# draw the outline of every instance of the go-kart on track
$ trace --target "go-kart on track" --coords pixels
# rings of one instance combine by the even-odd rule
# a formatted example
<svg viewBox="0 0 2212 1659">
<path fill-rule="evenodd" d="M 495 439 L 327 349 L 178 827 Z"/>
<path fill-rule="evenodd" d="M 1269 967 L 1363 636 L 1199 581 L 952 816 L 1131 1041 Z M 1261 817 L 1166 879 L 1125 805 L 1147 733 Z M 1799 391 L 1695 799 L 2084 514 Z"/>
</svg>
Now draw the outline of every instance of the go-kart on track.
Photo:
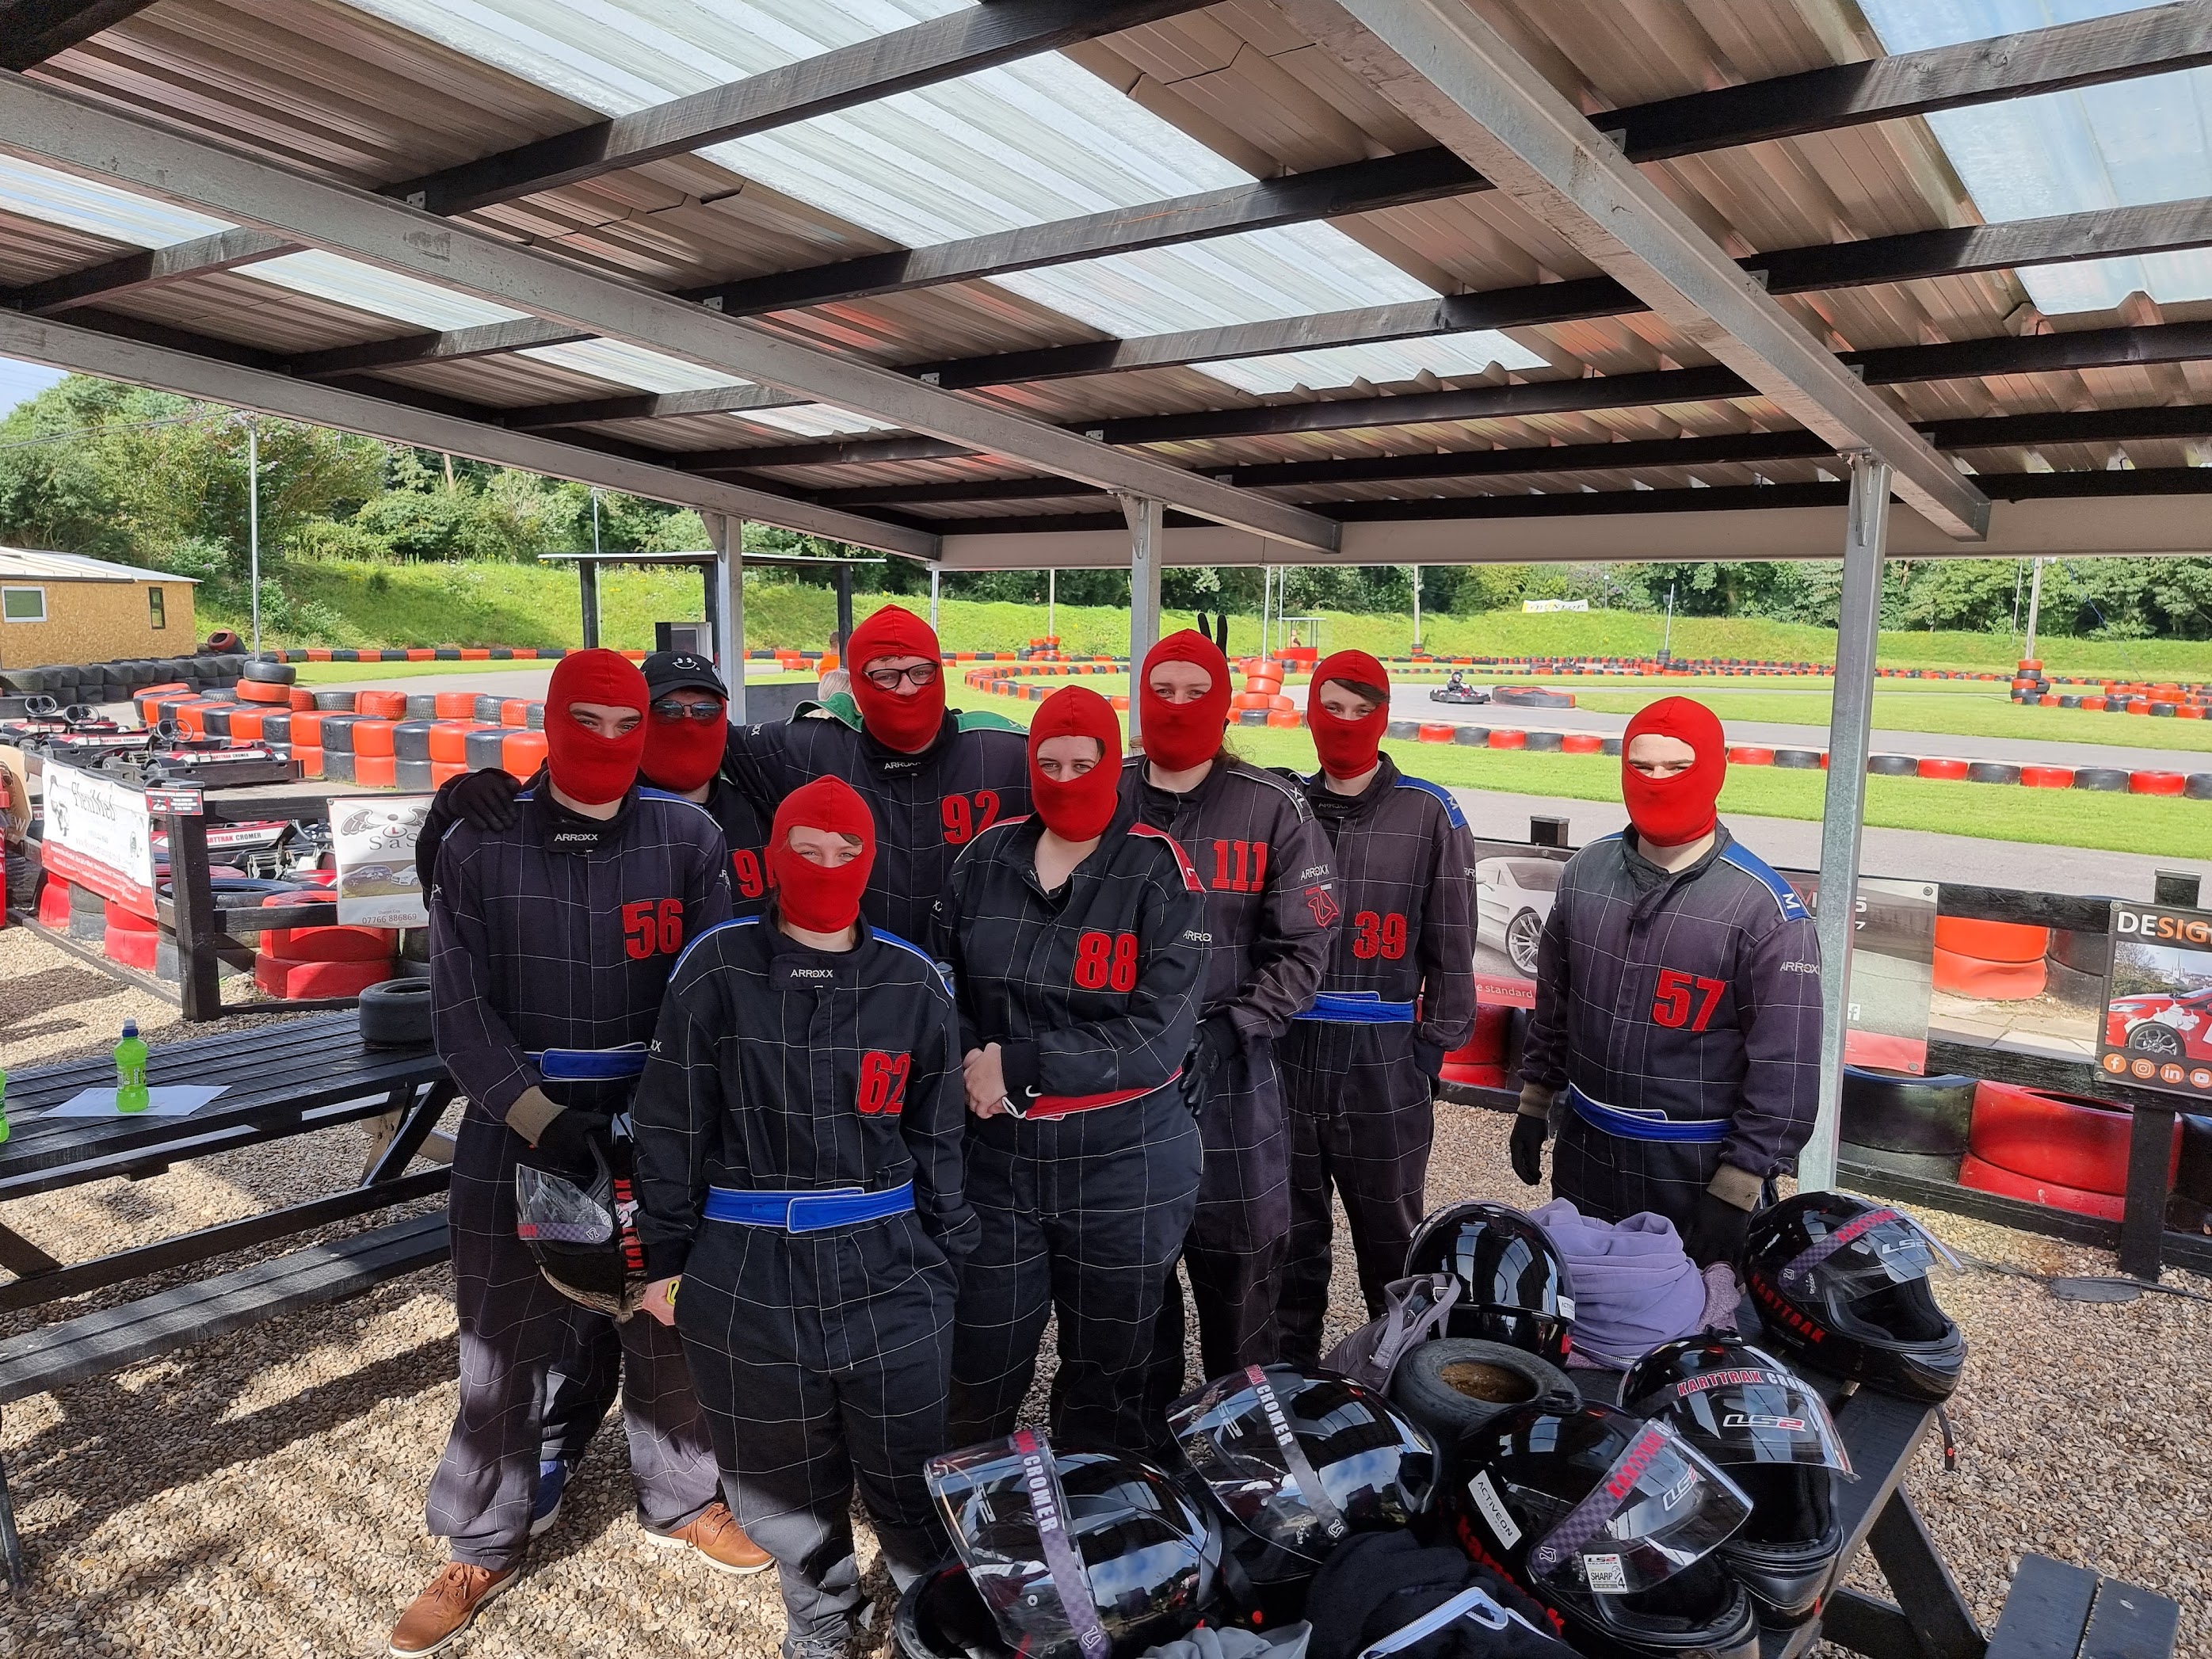
<svg viewBox="0 0 2212 1659">
<path fill-rule="evenodd" d="M 2197 772 L 2209 769 L 2204 751 L 2172 750 L 2127 745 L 1924 732 L 1879 727 L 1872 732 L 1871 751 L 2058 765 Z M 1495 704 L 1456 704 L 1431 701 L 1430 684 L 1393 685 L 1392 714 L 1397 719 L 1497 728 L 1593 732 L 1615 737 L 1625 730 L 1632 716 L 1582 708 L 1541 708 Z M 1729 718 L 1726 692 L 1709 699 L 1731 744 L 1826 749 L 1829 734 L 1826 722 L 1803 725 L 1735 720 Z M 1630 682 L 1593 685 L 1590 690 L 1615 693 L 1648 689 L 1652 698 L 1674 694 L 1660 683 L 1645 687 Z M 1487 690 L 1511 683 L 1468 678 L 1468 686 Z M 1826 708 L 1826 687 L 1800 694 Z M 1689 687 L 1678 694 L 1700 697 L 1701 690 Z M 1545 689 L 1571 692 L 1578 688 L 1548 684 Z"/>
</svg>

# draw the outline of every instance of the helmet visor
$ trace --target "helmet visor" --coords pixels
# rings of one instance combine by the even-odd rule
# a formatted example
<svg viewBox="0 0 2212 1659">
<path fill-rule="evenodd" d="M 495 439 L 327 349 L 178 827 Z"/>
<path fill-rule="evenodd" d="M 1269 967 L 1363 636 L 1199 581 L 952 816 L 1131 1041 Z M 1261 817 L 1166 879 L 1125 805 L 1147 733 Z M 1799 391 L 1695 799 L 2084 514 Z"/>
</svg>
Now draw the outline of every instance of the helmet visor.
<svg viewBox="0 0 2212 1659">
<path fill-rule="evenodd" d="M 1663 1415 L 1678 1431 L 1718 1465 L 1784 1464 L 1827 1468 L 1856 1478 L 1825 1401 L 1801 1380 L 1784 1370 L 1760 1368 L 1711 1370 L 1678 1382 L 1641 1403 L 1642 1411 Z"/>
<path fill-rule="evenodd" d="M 1020 1431 L 1007 1438 L 932 1458 L 923 1468 L 926 1484 L 945 1515 L 951 1534 L 972 1583 L 1011 1648 L 1018 1653 L 1079 1652 L 1086 1659 L 1104 1659 L 1109 1646 L 1082 1560 L 1067 1528 L 1070 1511 L 1048 1440 L 1041 1431 Z"/>
<path fill-rule="evenodd" d="M 1341 1498 L 1362 1509 L 1375 1509 L 1395 1487 L 1406 1449 L 1395 1425 L 1379 1413 L 1363 1411 L 1356 1399 L 1342 1399 L 1327 1421 L 1334 1485 L 1317 1469 L 1291 1425 L 1282 1392 L 1311 1391 L 1308 1380 L 1287 1368 L 1269 1371 L 1255 1365 L 1218 1378 L 1171 1407 L 1169 1425 L 1187 1460 L 1224 1510 L 1254 1536 L 1319 1563 L 1352 1528 Z M 1352 1390 L 1337 1383 L 1336 1390 L 1349 1396 Z"/>
<path fill-rule="evenodd" d="M 607 1243 L 614 1235 L 617 1218 L 609 1206 L 570 1179 L 520 1163 L 515 1170 L 519 1237 L 544 1243 L 590 1245 Z"/>
<path fill-rule="evenodd" d="M 1660 1423 L 1644 1425 L 1589 1493 L 1533 1547 L 1527 1560 L 1534 1577 L 1600 1594 L 1632 1594 L 1650 1589 L 1694 1564 L 1737 1530 L 1750 1515 L 1750 1502 L 1727 1476 Z"/>
<path fill-rule="evenodd" d="M 1954 1272 L 1960 1268 L 1956 1256 L 1914 1218 L 1887 1206 L 1869 1210 L 1837 1227 L 1824 1238 L 1815 1240 L 1780 1270 L 1779 1282 L 1785 1293 L 1812 1300 L 1817 1276 L 1846 1300 L 1853 1300 L 1924 1278 L 1940 1263 Z"/>
</svg>

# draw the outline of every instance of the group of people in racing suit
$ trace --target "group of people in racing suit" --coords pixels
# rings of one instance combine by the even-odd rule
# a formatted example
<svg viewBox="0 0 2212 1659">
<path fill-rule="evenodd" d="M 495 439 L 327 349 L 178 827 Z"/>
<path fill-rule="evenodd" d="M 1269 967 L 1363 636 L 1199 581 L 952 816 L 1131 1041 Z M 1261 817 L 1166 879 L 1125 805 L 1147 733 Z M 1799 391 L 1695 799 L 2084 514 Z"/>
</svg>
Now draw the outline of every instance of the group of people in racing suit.
<svg viewBox="0 0 2212 1659">
<path fill-rule="evenodd" d="M 1315 666 L 1307 715 L 1321 766 L 1309 777 L 1251 766 L 1229 750 L 1230 666 L 1215 641 L 1188 630 L 1158 642 L 1131 684 L 1132 753 L 1109 701 L 1078 685 L 1046 698 L 1030 726 L 947 708 L 939 644 L 921 619 L 887 605 L 852 632 L 849 688 L 785 724 L 729 726 L 723 684 L 702 658 L 586 651 L 562 660 L 545 699 L 546 768 L 524 787 L 494 771 L 448 784 L 422 836 L 438 1046 L 470 1103 L 455 1153 L 452 1206 L 461 1345 L 461 1403 L 427 1510 L 453 1556 L 393 1630 L 395 1655 L 437 1651 L 513 1582 L 618 1388 L 644 1534 L 726 1571 L 781 1571 L 791 1659 L 848 1652 L 863 1609 L 848 1509 L 856 1488 L 899 1583 L 945 1553 L 920 1468 L 936 1452 L 1006 1435 L 1029 1391 L 1048 1316 L 1059 1321 L 1049 1423 L 1066 1439 L 1150 1455 L 1188 1378 L 1184 1279 L 1196 1315 L 1199 1374 L 1318 1357 L 1339 1202 L 1373 1315 L 1424 1212 L 1435 1079 L 1474 1021 L 1474 843 L 1454 798 L 1381 754 L 1390 687 L 1374 657 L 1341 651 Z M 634 1149 L 643 1305 L 622 1322 L 562 1300 L 517 1237 L 517 1165 L 586 1170 L 623 1127 Z M 1724 1170 L 1760 1180 L 1789 1154 L 1795 1094 L 1759 1068 L 1791 1034 L 1763 983 L 1704 1004 L 1694 1034 L 1729 1032 L 1757 1088 L 1664 1107 L 1676 1115 L 1759 1118 L 1721 1145 L 1695 1194 L 1749 1213 Z M 1607 994 L 1571 938 L 1548 934 L 1514 1167 L 1530 1175 L 1559 1089 L 1597 1101 L 1577 997 Z M 1554 1164 L 1559 1190 L 1598 1212 L 1686 1177 L 1601 1153 L 1574 1118 Z M 1725 884 L 1728 920 L 1762 927 L 1747 896 L 1764 867 L 1726 842 L 1638 902 L 1675 939 L 1668 897 Z M 1811 944 L 1771 927 L 1759 973 Z M 1612 1102 L 1616 1120 L 1640 1122 L 1641 1098 Z"/>
</svg>

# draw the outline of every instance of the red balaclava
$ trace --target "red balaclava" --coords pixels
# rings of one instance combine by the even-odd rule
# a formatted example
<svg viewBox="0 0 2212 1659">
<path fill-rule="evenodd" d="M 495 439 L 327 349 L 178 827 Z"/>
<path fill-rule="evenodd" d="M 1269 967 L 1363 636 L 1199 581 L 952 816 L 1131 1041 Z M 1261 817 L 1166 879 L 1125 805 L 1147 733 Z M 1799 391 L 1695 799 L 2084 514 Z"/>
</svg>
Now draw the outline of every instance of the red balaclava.
<svg viewBox="0 0 2212 1659">
<path fill-rule="evenodd" d="M 1228 665 L 1222 651 L 1203 634 L 1186 629 L 1158 641 L 1145 658 L 1138 687 L 1140 744 L 1148 759 L 1170 773 L 1190 769 L 1212 759 L 1219 751 L 1229 714 L 1231 694 Z M 1169 705 L 1151 690 L 1152 672 L 1158 665 L 1171 661 L 1188 662 L 1205 668 L 1211 677 L 1210 689 L 1198 702 Z"/>
<path fill-rule="evenodd" d="M 872 661 L 884 658 L 922 657 L 933 663 L 941 662 L 938 636 L 923 620 L 897 605 L 884 605 L 853 629 L 843 656 L 850 674 L 851 691 L 867 732 L 889 747 L 908 753 L 918 753 L 928 748 L 939 734 L 946 707 L 945 683 L 941 670 L 934 682 L 911 692 L 883 690 L 866 679 L 864 671 Z"/>
<path fill-rule="evenodd" d="M 640 668 L 617 652 L 595 647 L 566 655 L 555 668 L 546 696 L 544 731 L 550 781 L 561 793 L 582 804 L 602 805 L 620 799 L 635 781 L 647 743 L 648 693 Z M 570 705 L 579 702 L 635 708 L 641 716 L 638 725 L 623 737 L 609 738 L 588 731 L 569 714 Z"/>
<path fill-rule="evenodd" d="M 834 933 L 853 925 L 875 859 L 877 830 L 866 801 L 841 779 L 826 776 L 814 780 L 785 798 L 775 814 L 767 849 L 767 862 L 780 915 L 797 927 L 811 932 Z M 789 832 L 798 825 L 860 837 L 862 848 L 849 863 L 833 868 L 811 863 L 791 848 Z"/>
<path fill-rule="evenodd" d="M 672 720 L 663 719 L 649 711 L 644 724 L 647 733 L 640 769 L 646 779 L 659 788 L 684 794 L 708 783 L 715 775 L 724 760 L 728 737 L 726 719 L 704 721 L 688 716 Z"/>
<path fill-rule="evenodd" d="M 1039 708 L 1030 727 L 1028 750 L 1032 805 L 1048 828 L 1067 842 L 1083 842 L 1101 836 L 1113 818 L 1118 802 L 1121 752 L 1121 724 L 1108 700 L 1082 686 L 1066 686 L 1051 694 Z M 1074 735 L 1097 740 L 1102 753 L 1096 767 L 1070 781 L 1045 777 L 1038 764 L 1038 750 L 1046 739 Z"/>
<path fill-rule="evenodd" d="M 1716 802 L 1723 785 L 1727 764 L 1725 739 L 1721 722 L 1711 708 L 1687 697 L 1670 696 L 1648 705 L 1633 715 L 1623 735 L 1622 788 L 1628 815 L 1640 838 L 1659 847 L 1678 846 L 1697 840 L 1716 827 Z M 1688 769 L 1662 780 L 1647 777 L 1629 766 L 1626 752 L 1638 737 L 1648 734 L 1672 737 L 1690 744 L 1697 760 Z"/>
<path fill-rule="evenodd" d="M 1364 775 L 1377 764 L 1380 743 L 1389 720 L 1388 676 L 1376 659 L 1361 651 L 1340 651 L 1322 660 L 1315 669 L 1309 690 L 1308 724 L 1323 772 L 1343 781 Z M 1386 692 L 1385 700 L 1363 719 L 1347 721 L 1326 711 L 1320 698 L 1325 683 L 1332 681 L 1370 685 Z"/>
</svg>

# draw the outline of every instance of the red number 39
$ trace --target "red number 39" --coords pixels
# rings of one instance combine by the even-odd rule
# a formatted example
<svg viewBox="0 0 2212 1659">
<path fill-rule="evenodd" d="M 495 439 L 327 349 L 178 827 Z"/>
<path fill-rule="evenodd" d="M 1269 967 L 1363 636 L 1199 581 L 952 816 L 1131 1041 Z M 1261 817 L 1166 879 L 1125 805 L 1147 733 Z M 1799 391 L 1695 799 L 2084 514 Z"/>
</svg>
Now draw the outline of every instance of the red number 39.
<svg viewBox="0 0 2212 1659">
<path fill-rule="evenodd" d="M 679 951 L 684 942 L 684 909 L 681 899 L 671 897 L 658 901 L 641 900 L 623 904 L 621 912 L 627 955 L 633 960 L 645 960 L 657 954 L 673 954 Z"/>
</svg>

